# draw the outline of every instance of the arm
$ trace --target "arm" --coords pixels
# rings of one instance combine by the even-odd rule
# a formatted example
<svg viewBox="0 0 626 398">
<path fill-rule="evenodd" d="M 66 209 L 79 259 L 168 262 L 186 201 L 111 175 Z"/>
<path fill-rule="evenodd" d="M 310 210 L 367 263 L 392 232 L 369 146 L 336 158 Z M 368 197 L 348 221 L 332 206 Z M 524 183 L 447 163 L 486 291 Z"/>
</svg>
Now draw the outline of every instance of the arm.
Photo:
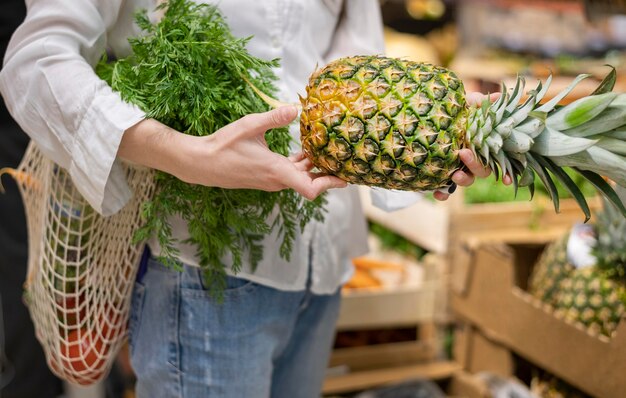
<svg viewBox="0 0 626 398">
<path fill-rule="evenodd" d="M 264 139 L 265 132 L 273 128 L 287 125 L 297 117 L 297 108 L 288 106 L 264 113 L 248 115 L 228 125 L 209 136 L 200 137 L 183 134 L 166 126 L 155 120 L 147 119 L 130 128 L 124 133 L 119 150 L 119 156 L 126 160 L 164 171 L 188 183 L 227 188 L 259 189 L 267 191 L 276 191 L 288 188 L 292 188 L 308 199 L 313 199 L 326 190 L 332 188 L 345 187 L 347 183 L 335 177 L 311 173 L 313 165 L 301 154 L 288 158 L 270 151 Z"/>
<path fill-rule="evenodd" d="M 295 118 L 295 111 L 283 110 L 248 116 L 226 127 L 209 137 L 190 137 L 169 128 L 154 120 L 147 120 L 139 109 L 126 103 L 94 74 L 92 67 L 104 51 L 106 33 L 123 15 L 119 15 L 120 7 L 133 8 L 121 0 L 95 2 L 71 0 L 37 0 L 30 3 L 28 16 L 12 40 L 5 67 L 0 76 L 0 88 L 15 118 L 36 141 L 47 156 L 69 171 L 78 189 L 96 210 L 104 215 L 113 214 L 125 204 L 130 195 L 118 158 L 167 172 L 186 182 L 228 188 L 250 188 L 274 191 L 290 187 L 311 200 L 326 189 L 345 185 L 338 178 L 311 174 L 312 165 L 302 157 L 285 158 L 268 150 L 263 135 L 269 128 L 286 125 Z"/>
<path fill-rule="evenodd" d="M 78 189 L 96 210 L 104 214 L 112 214 L 124 205 L 131 195 L 120 166 L 116 161 L 116 153 L 123 131 L 144 118 L 144 113 L 137 108 L 123 102 L 93 71 L 93 66 L 104 52 L 107 32 L 117 20 L 123 1 L 32 0 L 28 3 L 27 17 L 13 35 L 6 54 L 4 67 L 0 73 L 0 89 L 11 114 L 47 156 L 69 171 Z"/>
</svg>

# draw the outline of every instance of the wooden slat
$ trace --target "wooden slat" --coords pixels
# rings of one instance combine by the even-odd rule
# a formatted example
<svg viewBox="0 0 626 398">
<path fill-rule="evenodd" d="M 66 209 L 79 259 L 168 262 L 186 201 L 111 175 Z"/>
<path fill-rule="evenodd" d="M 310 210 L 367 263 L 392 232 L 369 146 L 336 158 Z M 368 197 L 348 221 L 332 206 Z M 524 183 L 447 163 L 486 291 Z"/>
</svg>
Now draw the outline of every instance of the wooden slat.
<svg viewBox="0 0 626 398">
<path fill-rule="evenodd" d="M 431 341 L 410 341 L 406 342 L 381 344 L 367 346 L 335 349 L 332 354 L 330 361 L 330 367 L 345 366 L 353 372 L 356 371 L 393 366 L 422 363 L 432 359 L 436 350 Z"/>
<path fill-rule="evenodd" d="M 433 363 L 402 366 L 361 372 L 327 378 L 323 387 L 323 394 L 327 395 L 332 394 L 337 394 L 363 390 L 406 380 L 420 378 L 426 379 L 439 380 L 448 378 L 461 369 L 460 365 L 454 362 L 448 361 L 442 361 Z"/>
<path fill-rule="evenodd" d="M 369 189 L 362 186 L 360 190 L 362 206 L 368 219 L 381 225 L 417 245 L 435 253 L 445 253 L 447 249 L 447 239 L 451 204 L 459 198 L 455 196 L 450 199 L 450 203 L 437 203 L 424 199 L 407 208 L 391 212 L 387 212 L 376 207 L 372 203 Z"/>
</svg>

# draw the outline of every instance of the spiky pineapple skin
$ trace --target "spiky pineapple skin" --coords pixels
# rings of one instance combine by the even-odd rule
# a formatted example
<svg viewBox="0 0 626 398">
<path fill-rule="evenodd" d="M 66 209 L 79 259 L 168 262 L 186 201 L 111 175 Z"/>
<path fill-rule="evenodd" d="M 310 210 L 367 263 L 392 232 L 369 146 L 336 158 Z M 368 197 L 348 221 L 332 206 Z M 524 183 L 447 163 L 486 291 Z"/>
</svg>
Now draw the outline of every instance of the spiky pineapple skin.
<svg viewBox="0 0 626 398">
<path fill-rule="evenodd" d="M 575 267 L 569 263 L 567 257 L 567 243 L 570 236 L 567 234 L 546 247 L 536 263 L 530 276 L 528 289 L 531 294 L 544 302 L 554 306 L 561 287 L 562 280 L 569 278 Z"/>
<path fill-rule="evenodd" d="M 570 276 L 562 281 L 560 290 L 556 297 L 555 312 L 574 322 L 579 323 L 592 332 L 612 337 L 624 313 L 625 307 L 624 298 L 626 294 L 624 287 L 603 275 L 595 266 L 574 270 Z"/>
<path fill-rule="evenodd" d="M 595 265 L 578 269 L 568 262 L 567 255 L 567 243 L 569 239 L 569 233 L 547 247 L 535 265 L 529 280 L 529 292 L 544 302 L 550 304 L 553 309 L 554 313 L 572 322 L 580 324 L 588 330 L 594 333 L 612 337 L 625 311 L 626 288 L 621 284 L 607 277 L 604 272 Z"/>
<path fill-rule="evenodd" d="M 312 74 L 306 89 L 306 98 L 301 98 L 302 108 L 300 127 L 303 152 L 322 171 L 335 175 L 351 183 L 403 190 L 420 191 L 434 190 L 450 185 L 450 176 L 462 166 L 457 152 L 465 145 L 465 135 L 468 113 L 463 84 L 454 73 L 444 68 L 422 63 L 376 56 L 361 56 L 338 59 Z"/>
</svg>

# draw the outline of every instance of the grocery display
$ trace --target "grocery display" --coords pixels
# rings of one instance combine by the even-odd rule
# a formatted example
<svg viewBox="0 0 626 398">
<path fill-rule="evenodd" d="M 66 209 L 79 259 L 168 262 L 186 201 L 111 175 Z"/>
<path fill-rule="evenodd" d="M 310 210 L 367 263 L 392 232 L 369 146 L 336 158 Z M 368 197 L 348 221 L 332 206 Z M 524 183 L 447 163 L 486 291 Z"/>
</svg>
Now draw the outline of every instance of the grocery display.
<svg viewBox="0 0 626 398">
<path fill-rule="evenodd" d="M 370 235 L 369 252 L 351 259 L 354 271 L 342 287 L 335 341 L 323 390 L 325 398 L 408 397 L 553 398 L 622 397 L 626 382 L 620 373 L 626 366 L 626 73 L 626 15 L 617 14 L 622 1 L 527 0 L 381 0 L 387 53 L 375 55 L 346 54 L 317 67 L 300 93 L 300 143 L 283 128 L 268 131 L 264 137 L 272 150 L 285 155 L 299 145 L 318 171 L 335 175 L 358 187 Z M 222 258 L 232 254 L 235 271 L 249 258 L 254 265 L 261 259 L 259 237 L 276 232 L 276 249 L 288 260 L 295 232 L 309 221 L 337 222 L 324 216 L 324 197 L 308 202 L 292 191 L 270 192 L 219 189 L 184 183 L 172 176 L 124 167 L 136 184 L 155 180 L 133 204 L 134 230 L 115 237 L 116 219 L 101 218 L 80 196 L 65 171 L 46 162 L 44 171 L 35 161 L 15 169 L 0 166 L 0 176 L 7 173 L 32 197 L 43 189 L 47 195 L 33 206 L 42 210 L 29 218 L 29 232 L 41 245 L 31 253 L 31 269 L 23 298 L 35 315 L 52 371 L 81 387 L 103 381 L 126 338 L 130 295 L 142 247 L 134 244 L 152 236 L 160 242 L 165 265 L 178 266 L 168 218 L 181 217 L 187 222 L 212 294 L 219 300 L 226 276 Z M 247 52 L 247 40 L 232 36 L 218 6 L 193 4 L 177 0 L 156 24 L 144 12 L 137 17 L 144 34 L 131 40 L 133 56 L 101 60 L 95 70 L 123 98 L 149 111 L 149 116 L 188 134 L 208 135 L 233 120 L 283 104 L 270 98 L 280 92 L 274 73 L 281 60 L 264 60 Z M 450 178 L 455 171 L 465 169 L 458 152 L 467 147 L 492 174 L 466 187 L 457 187 Z M 371 190 L 420 192 L 422 198 L 406 208 L 388 212 L 375 205 Z M 98 260 L 108 244 L 125 260 L 120 265 Z M 467 101 L 475 91 L 498 94 L 478 104 Z M 448 202 L 435 201 L 433 191 L 453 192 Z M 513 177 L 512 186 L 502 184 L 505 173 Z M 103 224 L 113 225 L 106 234 L 99 232 Z M 273 224 L 267 224 L 267 215 L 278 215 Z M 118 248 L 133 242 L 128 252 Z M 340 238 L 350 239 L 349 229 Z"/>
<path fill-rule="evenodd" d="M 552 306 L 555 314 L 573 322 L 581 323 L 589 331 L 612 337 L 626 310 L 626 288 L 623 277 L 626 264 L 623 260 L 626 238 L 621 231 L 626 231 L 626 219 L 620 216 L 611 204 L 605 203 L 604 210 L 599 213 L 588 233 L 592 252 L 589 264 L 571 265 L 585 255 L 571 245 L 585 245 L 584 241 L 570 239 L 570 233 L 564 236 L 545 250 L 534 269 L 529 282 L 529 292 Z M 575 227 L 571 234 L 580 233 Z"/>
<path fill-rule="evenodd" d="M 538 398 L 589 398 L 589 395 L 577 389 L 555 376 L 547 372 L 539 370 L 534 370 L 530 384 L 530 391 Z"/>
<path fill-rule="evenodd" d="M 605 276 L 591 267 L 574 270 L 568 277 L 561 281 L 560 288 L 554 304 L 554 310 L 556 315 L 573 322 L 580 323 L 590 331 L 611 337 L 615 334 L 617 327 L 623 316 L 626 306 L 626 288 Z"/>
<path fill-rule="evenodd" d="M 498 180 L 504 167 L 489 153 L 498 175 L 479 180 L 454 195 L 448 203 L 435 203 L 428 194 L 412 207 L 389 213 L 375 207 L 366 193 L 361 194 L 371 230 L 387 228 L 427 251 L 446 259 L 444 279 L 454 324 L 474 330 L 468 335 L 455 334 L 451 341 L 454 354 L 450 357 L 464 369 L 445 380 L 436 379 L 448 396 L 487 397 L 505 396 L 562 397 L 619 397 L 624 386 L 619 376 L 624 349 L 623 238 L 621 204 L 610 190 L 615 206 L 605 204 L 595 185 L 604 186 L 605 177 L 623 180 L 624 171 L 595 170 L 603 179 L 591 182 L 573 168 L 582 164 L 554 162 L 563 168 L 563 184 L 551 169 L 542 171 L 554 184 L 538 177 L 529 191 L 504 186 Z M 410 11 L 402 15 L 400 2 L 391 2 L 386 20 L 395 31 L 390 34 L 390 58 L 347 58 L 320 68 L 312 77 L 302 102 L 305 117 L 302 135 L 305 149 L 320 168 L 356 184 L 385 186 L 403 190 L 427 190 L 446 186 L 444 167 L 459 167 L 441 147 L 461 148 L 469 139 L 454 137 L 451 131 L 466 129 L 454 109 L 458 94 L 473 91 L 518 93 L 521 105 L 533 103 L 532 96 L 545 90 L 545 96 L 532 106 L 554 106 L 553 115 L 582 105 L 599 86 L 615 81 L 610 107 L 616 124 L 592 123 L 589 128 L 570 125 L 562 130 L 576 138 L 601 139 L 618 158 L 603 155 L 623 165 L 623 142 L 602 139 L 603 130 L 622 138 L 626 114 L 621 109 L 626 87 L 622 29 L 626 16 L 594 14 L 592 24 L 581 2 L 484 0 L 473 2 L 442 2 L 457 11 L 455 23 L 441 22 L 455 27 L 457 40 L 446 40 L 447 53 L 428 41 L 435 36 L 421 31 L 410 38 Z M 582 225 L 598 234 L 596 245 L 583 253 L 569 245 L 569 233 L 574 225 Z M 366 291 L 382 291 L 373 266 L 355 258 L 356 282 L 375 287 Z M 527 92 L 516 86 L 519 80 L 542 82 L 540 87 Z M 590 204 L 585 217 L 579 209 L 578 190 Z M 433 82 L 442 81 L 441 100 L 433 96 Z M 398 364 L 391 363 L 375 370 L 392 375 Z M 373 395 L 379 390 L 361 381 L 354 384 L 354 392 L 367 386 Z M 559 200 L 558 215 L 549 210 L 551 200 Z M 557 143 L 575 152 L 574 140 Z M 431 106 L 426 113 L 419 106 L 425 97 Z M 439 117 L 446 112 L 449 124 L 442 128 Z M 617 74 L 602 81 L 611 70 L 607 65 L 614 65 Z M 537 149 L 542 138 L 533 137 L 530 146 Z M 574 87 L 570 85 L 580 74 L 587 76 Z M 512 110 L 522 106 L 505 97 Z M 594 266 L 578 267 L 592 257 Z M 587 105 L 600 114 L 603 106 Z M 456 79 L 463 82 L 464 89 L 454 87 Z M 434 54 L 447 54 L 434 63 Z M 378 374 L 368 368 L 367 378 Z M 359 290 L 352 285 L 346 295 Z M 375 347 L 363 347 L 363 355 Z M 357 396 L 344 391 L 341 397 Z M 378 310 L 372 301 L 372 315 Z M 566 97 L 559 93 L 571 89 Z"/>
<path fill-rule="evenodd" d="M 622 283 L 626 283 L 626 221 L 619 214 L 616 209 L 612 206 L 605 204 L 604 210 L 597 215 L 595 222 L 596 239 L 592 251 L 593 256 L 596 258 L 596 264 L 600 271 L 612 279 Z M 622 199 L 626 198 L 626 189 L 619 189 L 618 193 Z"/>
</svg>

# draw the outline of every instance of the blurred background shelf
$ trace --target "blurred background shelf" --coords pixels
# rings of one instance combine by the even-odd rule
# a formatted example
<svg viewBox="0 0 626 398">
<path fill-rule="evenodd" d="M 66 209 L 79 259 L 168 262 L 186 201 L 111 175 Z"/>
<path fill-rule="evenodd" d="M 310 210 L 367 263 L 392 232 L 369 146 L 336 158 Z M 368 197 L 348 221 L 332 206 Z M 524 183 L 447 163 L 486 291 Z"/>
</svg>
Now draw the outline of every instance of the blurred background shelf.
<svg viewBox="0 0 626 398">
<path fill-rule="evenodd" d="M 460 365 L 451 361 L 441 361 L 439 362 L 434 362 L 401 366 L 389 366 L 381 369 L 369 370 L 363 370 L 357 373 L 353 373 L 342 376 L 336 376 L 327 379 L 322 390 L 325 395 L 332 394 L 347 393 L 366 389 L 396 382 L 400 382 L 413 379 L 422 379 L 435 380 L 448 379 L 461 369 Z"/>
<path fill-rule="evenodd" d="M 465 282 L 463 288 L 452 288 L 451 293 L 451 306 L 456 317 L 474 328 L 473 336 L 466 336 L 460 340 L 481 338 L 483 349 L 471 355 L 468 349 L 457 351 L 458 360 L 474 370 L 484 370 L 485 364 L 490 358 L 497 358 L 498 365 L 491 367 L 511 374 L 511 358 L 515 354 L 544 369 L 593 396 L 610 397 L 621 397 L 626 389 L 625 379 L 620 376 L 626 365 L 626 321 L 622 320 L 612 338 L 593 333 L 581 326 L 565 319 L 526 291 L 528 278 L 544 245 L 537 239 L 526 242 L 519 240 L 513 242 L 475 239 L 465 245 L 467 265 L 456 269 L 465 274 L 458 277 Z M 545 235 L 545 244 L 554 240 Z M 483 365 L 471 365 L 473 359 Z"/>
<path fill-rule="evenodd" d="M 559 214 L 539 189 L 532 201 L 523 190 L 515 199 L 512 187 L 503 187 L 492 179 L 477 181 L 471 188 L 458 189 L 447 202 L 436 202 L 430 194 L 406 209 L 388 213 L 372 205 L 368 187 L 361 189 L 362 204 L 371 226 L 385 229 L 420 249 L 416 260 L 422 270 L 423 284 L 412 288 L 394 287 L 345 291 L 337 332 L 337 339 L 324 391 L 328 396 L 353 397 L 356 393 L 413 379 L 433 379 L 449 397 L 492 398 L 498 384 L 532 389 L 539 396 L 548 396 L 544 387 L 566 384 L 571 397 L 617 396 L 626 389 L 616 372 L 623 369 L 623 323 L 617 333 L 617 339 L 607 340 L 555 317 L 539 303 L 530 299 L 524 289 L 535 260 L 544 248 L 585 218 L 575 201 L 562 194 Z M 590 74 L 563 104 L 591 93 L 612 65 L 619 71 L 615 91 L 626 92 L 626 12 L 622 1 L 542 0 L 381 0 L 388 55 L 450 67 L 463 79 L 467 91 L 497 92 L 502 81 L 510 88 L 518 75 L 524 76 L 529 90 L 537 80 L 554 76 L 548 99 L 582 73 Z M 595 217 L 602 202 L 579 180 Z"/>
<path fill-rule="evenodd" d="M 361 197 L 365 213 L 369 219 L 382 225 L 428 251 L 443 255 L 450 254 L 461 237 L 482 231 L 503 232 L 513 229 L 517 233 L 521 228 L 529 232 L 549 228 L 556 234 L 566 230 L 574 223 L 584 220 L 584 215 L 573 199 L 561 200 L 560 213 L 556 213 L 552 205 L 547 198 L 541 198 L 539 194 L 531 201 L 515 201 L 467 204 L 463 201 L 468 189 L 459 189 L 447 202 L 440 202 L 424 199 L 407 208 L 393 212 L 387 212 L 372 205 L 367 188 L 363 188 Z M 598 197 L 590 200 L 590 206 L 594 211 L 601 205 Z M 512 192 L 511 187 L 503 188 Z"/>
</svg>

